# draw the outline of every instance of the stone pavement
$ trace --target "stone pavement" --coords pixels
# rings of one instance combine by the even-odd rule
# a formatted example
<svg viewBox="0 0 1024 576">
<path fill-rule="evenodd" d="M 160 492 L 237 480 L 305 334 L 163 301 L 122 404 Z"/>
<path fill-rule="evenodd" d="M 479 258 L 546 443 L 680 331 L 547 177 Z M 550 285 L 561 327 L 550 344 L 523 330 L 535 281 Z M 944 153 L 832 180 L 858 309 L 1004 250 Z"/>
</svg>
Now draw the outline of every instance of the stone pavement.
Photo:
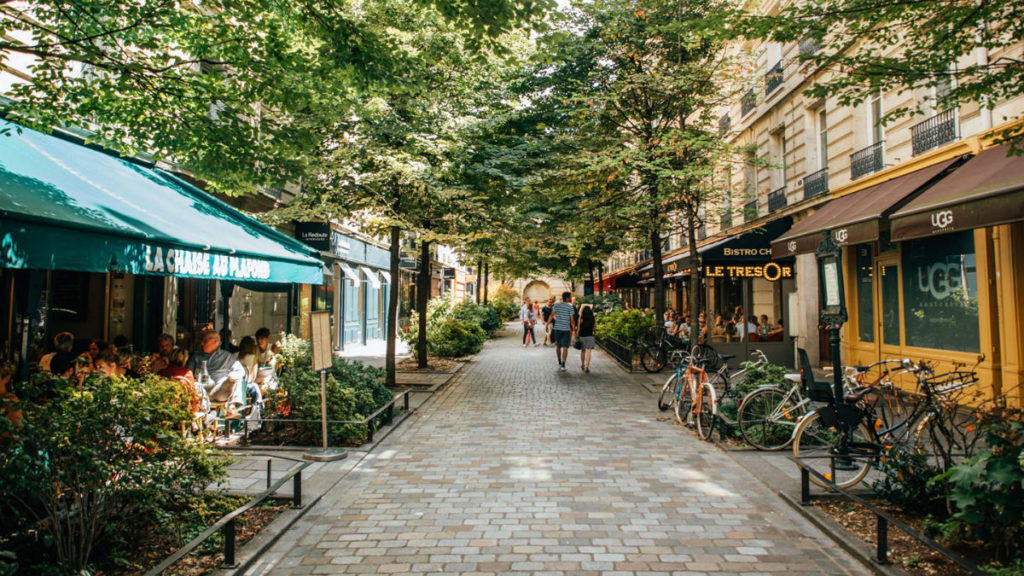
<svg viewBox="0 0 1024 576">
<path fill-rule="evenodd" d="M 246 573 L 265 575 L 336 574 L 628 574 L 645 575 L 748 574 L 866 574 L 871 573 L 783 503 L 771 490 L 747 473 L 727 453 L 675 425 L 656 409 L 656 397 L 601 352 L 595 352 L 591 375 L 579 372 L 578 353 L 570 352 L 569 372 L 558 372 L 552 348 L 521 349 L 514 333 L 495 341 L 401 427 L 371 452 Z"/>
</svg>

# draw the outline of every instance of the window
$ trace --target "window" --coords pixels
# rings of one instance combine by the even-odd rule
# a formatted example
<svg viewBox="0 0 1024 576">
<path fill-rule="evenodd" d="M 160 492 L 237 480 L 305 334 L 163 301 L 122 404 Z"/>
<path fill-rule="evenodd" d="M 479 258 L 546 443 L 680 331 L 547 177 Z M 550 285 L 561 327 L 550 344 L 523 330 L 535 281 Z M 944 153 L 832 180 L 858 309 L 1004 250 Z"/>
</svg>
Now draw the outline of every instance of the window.
<svg viewBox="0 0 1024 576">
<path fill-rule="evenodd" d="M 882 118 L 882 95 L 879 90 L 870 96 L 868 103 L 868 120 L 869 124 L 868 128 L 871 139 L 869 144 L 877 144 L 883 141 L 884 137 L 884 129 L 881 122 Z"/>
<path fill-rule="evenodd" d="M 817 112 L 816 118 L 817 120 L 817 140 L 816 138 L 817 167 L 819 170 L 827 168 L 828 158 L 827 119 L 827 114 L 823 105 Z"/>
<path fill-rule="evenodd" d="M 905 242 L 903 246 L 903 267 L 904 317 L 907 345 L 928 348 L 969 352 L 980 352 L 977 280 L 973 231 L 964 231 L 932 238 Z"/>
<path fill-rule="evenodd" d="M 861 342 L 874 342 L 874 303 L 873 280 L 873 262 L 871 244 L 855 246 L 856 284 L 856 295 L 858 307 L 857 315 L 858 337 Z"/>
<path fill-rule="evenodd" d="M 774 150 L 772 150 L 774 157 L 773 162 L 777 167 L 776 176 L 772 186 L 773 188 L 780 188 L 785 186 L 787 181 L 787 170 L 786 163 L 787 145 L 785 131 L 785 126 L 781 126 L 770 135 Z"/>
</svg>

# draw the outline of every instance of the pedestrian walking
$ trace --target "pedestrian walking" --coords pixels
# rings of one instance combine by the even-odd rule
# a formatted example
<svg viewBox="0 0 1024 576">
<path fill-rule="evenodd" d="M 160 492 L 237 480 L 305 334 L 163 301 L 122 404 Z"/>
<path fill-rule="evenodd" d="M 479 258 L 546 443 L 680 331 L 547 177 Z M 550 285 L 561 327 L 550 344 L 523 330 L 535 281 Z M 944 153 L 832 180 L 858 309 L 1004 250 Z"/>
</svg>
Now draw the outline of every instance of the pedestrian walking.
<svg viewBox="0 0 1024 576">
<path fill-rule="evenodd" d="M 583 372 L 588 373 L 590 364 L 592 351 L 596 346 L 596 340 L 594 335 L 595 319 L 591 304 L 584 304 L 579 314 L 578 337 L 581 347 L 581 368 Z"/>
<path fill-rule="evenodd" d="M 574 315 L 575 310 L 571 302 L 571 293 L 567 291 L 562 294 L 562 299 L 554 304 L 552 316 L 553 323 L 552 336 L 556 346 L 556 357 L 558 361 L 560 370 L 566 370 L 565 365 L 575 325 Z"/>
<path fill-rule="evenodd" d="M 546 346 L 552 342 L 550 337 L 552 328 L 552 323 L 551 319 L 553 308 L 555 301 L 555 297 L 550 297 L 545 306 L 541 310 L 541 316 L 544 326 L 545 335 L 544 344 Z"/>
<path fill-rule="evenodd" d="M 537 345 L 534 335 L 533 329 L 537 319 L 535 311 L 530 298 L 526 297 L 520 310 L 520 319 L 524 327 L 522 347 L 526 347 L 530 343 Z"/>
</svg>

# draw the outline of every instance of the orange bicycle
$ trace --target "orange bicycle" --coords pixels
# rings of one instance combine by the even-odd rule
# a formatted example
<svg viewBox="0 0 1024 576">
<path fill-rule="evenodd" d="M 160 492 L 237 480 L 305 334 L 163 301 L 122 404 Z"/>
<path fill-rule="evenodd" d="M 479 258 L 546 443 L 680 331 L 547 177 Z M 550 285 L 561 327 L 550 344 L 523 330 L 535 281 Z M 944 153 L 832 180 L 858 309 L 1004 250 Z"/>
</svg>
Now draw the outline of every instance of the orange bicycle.
<svg viewBox="0 0 1024 576">
<path fill-rule="evenodd" d="M 705 369 L 690 362 L 686 368 L 684 385 L 679 399 L 675 404 L 675 413 L 677 422 L 689 426 L 695 426 L 699 437 L 706 441 L 710 439 L 716 419 L 717 406 L 716 395 L 714 388 L 709 381 L 707 373 Z"/>
</svg>

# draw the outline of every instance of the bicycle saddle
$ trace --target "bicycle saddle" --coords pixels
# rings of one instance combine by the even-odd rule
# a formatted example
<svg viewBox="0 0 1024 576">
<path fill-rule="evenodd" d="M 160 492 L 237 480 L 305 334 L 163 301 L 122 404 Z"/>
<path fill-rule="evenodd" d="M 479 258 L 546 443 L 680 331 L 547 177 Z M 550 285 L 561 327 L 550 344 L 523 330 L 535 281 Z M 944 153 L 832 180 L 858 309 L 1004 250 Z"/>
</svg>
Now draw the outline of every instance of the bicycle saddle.
<svg viewBox="0 0 1024 576">
<path fill-rule="evenodd" d="M 852 405 L 856 404 L 862 400 L 863 396 L 867 393 L 873 389 L 869 387 L 852 393 L 848 393 L 844 395 L 844 402 L 848 405 Z"/>
<path fill-rule="evenodd" d="M 869 366 L 863 365 L 853 365 L 849 367 L 859 373 L 867 372 L 870 368 Z"/>
<path fill-rule="evenodd" d="M 736 357 L 736 355 L 732 354 L 722 354 L 720 355 L 722 360 L 726 360 L 732 359 Z"/>
</svg>

